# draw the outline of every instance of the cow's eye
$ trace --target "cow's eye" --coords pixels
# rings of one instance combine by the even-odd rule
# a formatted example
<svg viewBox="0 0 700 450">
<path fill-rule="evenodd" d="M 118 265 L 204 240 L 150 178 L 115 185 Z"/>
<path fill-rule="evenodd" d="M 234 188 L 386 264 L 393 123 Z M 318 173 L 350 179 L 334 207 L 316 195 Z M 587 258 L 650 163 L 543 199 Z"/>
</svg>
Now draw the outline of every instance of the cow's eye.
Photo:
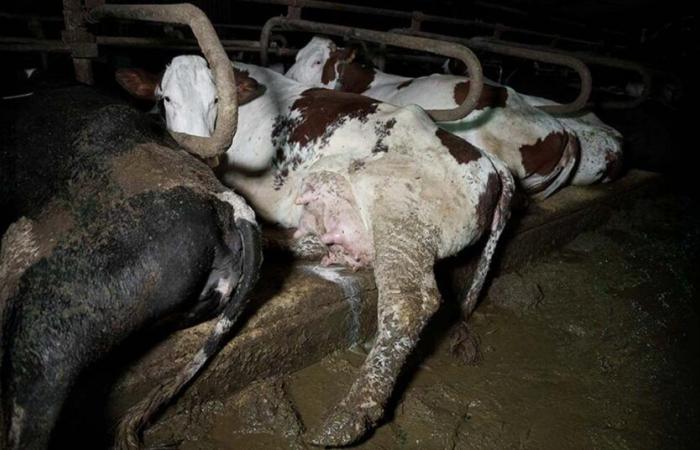
<svg viewBox="0 0 700 450">
<path fill-rule="evenodd" d="M 321 63 L 321 61 L 319 60 L 316 61 L 315 60 L 313 64 L 316 65 L 320 65 Z"/>
<path fill-rule="evenodd" d="M 214 100 L 214 104 L 217 104 L 219 100 L 220 99 L 216 98 Z"/>
<path fill-rule="evenodd" d="M 164 100 L 165 102 L 169 102 L 171 101 L 170 97 L 166 96 L 165 95 Z"/>
</svg>

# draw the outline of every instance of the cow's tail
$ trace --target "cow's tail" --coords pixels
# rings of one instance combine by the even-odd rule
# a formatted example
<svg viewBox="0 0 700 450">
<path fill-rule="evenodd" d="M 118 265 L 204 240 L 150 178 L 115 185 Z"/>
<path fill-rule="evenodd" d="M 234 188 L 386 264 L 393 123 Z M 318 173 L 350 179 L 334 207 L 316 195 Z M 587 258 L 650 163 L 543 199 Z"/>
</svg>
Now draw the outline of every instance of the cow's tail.
<svg viewBox="0 0 700 450">
<path fill-rule="evenodd" d="M 115 443 L 115 448 L 120 450 L 140 448 L 140 432 L 153 416 L 186 386 L 201 370 L 219 349 L 240 315 L 252 289 L 256 284 L 262 260 L 262 243 L 259 229 L 256 224 L 240 218 L 236 223 L 242 244 L 242 257 L 240 261 L 242 273 L 235 292 L 231 297 L 217 319 L 213 334 L 209 336 L 192 361 L 176 376 L 157 387 L 143 400 L 129 410 L 120 423 L 117 432 Z"/>
<path fill-rule="evenodd" d="M 546 175 L 542 175 L 535 173 L 530 175 L 522 180 L 522 185 L 527 192 L 531 193 L 533 198 L 540 200 L 544 200 L 563 187 L 570 181 L 580 158 L 580 144 L 576 135 L 570 132 L 564 133 L 565 142 L 561 157 L 555 167 Z"/>
<path fill-rule="evenodd" d="M 492 163 L 496 169 L 501 181 L 501 191 L 493 213 L 489 236 L 484 248 L 478 261 L 471 285 L 461 305 L 462 313 L 464 320 L 467 320 L 475 308 L 479 295 L 483 286 L 498 242 L 510 216 L 510 206 L 515 188 L 515 183 L 512 174 L 504 164 L 495 158 L 491 158 Z"/>
<path fill-rule="evenodd" d="M 476 306 L 479 295 L 483 287 L 498 242 L 502 234 L 510 215 L 510 207 L 515 189 L 515 183 L 511 173 L 504 164 L 495 158 L 490 159 L 500 178 L 501 191 L 493 213 L 489 235 L 475 269 L 471 284 L 466 295 L 461 303 L 462 319 L 452 333 L 451 348 L 452 353 L 466 364 L 473 364 L 480 359 L 479 343 L 478 337 L 470 331 L 466 324 Z"/>
</svg>

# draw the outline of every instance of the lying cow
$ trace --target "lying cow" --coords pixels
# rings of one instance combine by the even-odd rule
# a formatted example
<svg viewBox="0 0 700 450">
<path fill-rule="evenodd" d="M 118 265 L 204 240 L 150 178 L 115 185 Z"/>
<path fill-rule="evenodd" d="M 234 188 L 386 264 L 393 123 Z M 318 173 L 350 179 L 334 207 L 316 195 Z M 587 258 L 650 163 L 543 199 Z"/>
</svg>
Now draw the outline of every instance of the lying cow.
<svg viewBox="0 0 700 450">
<path fill-rule="evenodd" d="M 541 192 L 540 197 L 546 197 L 570 180 L 572 184 L 582 185 L 614 179 L 619 174 L 621 165 L 621 137 L 617 131 L 605 125 L 592 115 L 581 118 L 556 119 L 534 107 L 551 101 L 521 95 L 510 88 L 487 82 L 475 111 L 460 121 L 440 124 L 446 129 L 502 159 L 530 193 Z M 339 48 L 329 39 L 315 37 L 297 53 L 295 64 L 287 71 L 287 76 L 306 84 L 362 94 L 398 105 L 417 104 L 425 108 L 436 109 L 452 108 L 463 101 L 469 90 L 469 81 L 465 77 L 437 74 L 416 78 L 411 78 L 388 74 L 354 61 L 355 50 Z M 576 165 L 574 158 L 581 141 L 581 161 Z"/>
<path fill-rule="evenodd" d="M 623 154 L 622 147 L 623 137 L 617 130 L 601 121 L 595 114 L 587 110 L 575 112 L 556 117 L 565 127 L 575 133 L 579 140 L 581 149 L 580 161 L 571 180 L 572 185 L 587 185 L 599 182 L 605 183 L 615 180 L 620 176 L 623 169 Z M 443 65 L 443 70 L 445 74 L 467 75 L 466 66 L 459 60 L 448 58 Z M 541 97 L 520 94 L 525 102 L 534 107 L 545 105 L 558 105 L 558 103 Z"/>
<path fill-rule="evenodd" d="M 176 323 L 190 324 L 219 314 L 214 333 L 181 374 L 160 386 L 157 391 L 128 415 L 122 429 L 129 433 L 188 382 L 216 350 L 238 316 L 257 277 L 261 256 L 260 234 L 252 210 L 234 193 L 219 183 L 209 168 L 165 138 L 166 131 L 138 112 L 82 86 L 35 94 L 18 117 L 13 166 L 1 170 L 14 170 L 13 204 L 22 216 L 10 226 L 4 236 L 0 253 L 0 447 L 4 449 L 46 449 L 65 400 L 82 371 L 130 336 L 151 326 Z M 123 441 L 122 446 L 136 443 Z"/>
<path fill-rule="evenodd" d="M 243 194 L 261 217 L 294 231 L 295 243 L 323 249 L 324 264 L 337 263 L 354 267 L 373 266 L 378 293 L 378 337 L 347 397 L 333 409 L 311 441 L 321 445 L 345 445 L 356 441 L 379 421 L 406 358 L 413 349 L 424 326 L 441 303 L 433 271 L 435 260 L 454 254 L 477 241 L 488 229 L 489 235 L 472 284 L 462 307 L 466 317 L 473 310 L 496 245 L 507 219 L 513 188 L 512 176 L 503 165 L 475 147 L 436 126 L 418 106 L 396 107 L 357 95 L 304 86 L 269 69 L 236 63 L 239 100 L 248 102 L 239 109 L 238 131 L 222 165 L 220 177 Z M 159 85 L 137 70 L 119 72 L 119 83 L 133 93 L 148 91 L 163 100 L 168 127 L 178 132 L 209 134 L 216 118 L 211 112 L 216 101 L 212 78 L 205 61 L 198 56 L 178 56 L 167 67 Z"/>
</svg>

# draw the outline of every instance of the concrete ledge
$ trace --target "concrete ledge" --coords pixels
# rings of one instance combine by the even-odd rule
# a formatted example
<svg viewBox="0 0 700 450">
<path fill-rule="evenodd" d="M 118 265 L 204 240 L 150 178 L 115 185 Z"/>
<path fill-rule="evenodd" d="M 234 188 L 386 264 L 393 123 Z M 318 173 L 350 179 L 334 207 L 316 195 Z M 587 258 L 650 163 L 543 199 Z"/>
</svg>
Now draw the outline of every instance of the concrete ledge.
<svg viewBox="0 0 700 450">
<path fill-rule="evenodd" d="M 258 290 L 245 324 L 180 399 L 184 406 L 231 394 L 256 379 L 292 372 L 317 361 L 332 351 L 349 346 L 354 340 L 368 338 L 373 334 L 376 323 L 376 291 L 371 272 L 363 271 L 355 273 L 333 269 L 321 271 L 309 262 L 275 261 L 275 256 L 268 256 Z M 588 187 L 569 187 L 544 202 L 530 205 L 526 214 L 515 214 L 502 243 L 494 273 L 511 271 L 572 240 L 576 235 L 605 221 L 612 208 L 659 186 L 661 177 L 647 172 L 634 171 L 613 184 Z M 211 330 L 213 323 L 209 322 L 173 334 L 152 346 L 145 354 L 128 357 L 127 369 L 110 362 L 110 367 L 101 367 L 88 384 L 104 386 L 105 378 L 111 379 L 107 416 L 121 415 L 127 407 L 143 396 L 161 380 L 179 371 L 192 357 Z M 469 282 L 469 261 L 480 249 L 476 248 L 438 264 L 438 273 L 442 279 L 445 275 L 457 293 Z M 332 281 L 340 273 L 351 280 L 343 285 Z"/>
</svg>

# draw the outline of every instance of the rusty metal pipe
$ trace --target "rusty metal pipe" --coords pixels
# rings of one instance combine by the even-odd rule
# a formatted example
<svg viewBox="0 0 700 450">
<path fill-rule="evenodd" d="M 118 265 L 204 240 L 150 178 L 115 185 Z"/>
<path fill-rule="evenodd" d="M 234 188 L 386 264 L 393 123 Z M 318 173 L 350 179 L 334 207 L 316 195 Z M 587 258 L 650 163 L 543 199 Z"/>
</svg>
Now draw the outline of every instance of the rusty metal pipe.
<svg viewBox="0 0 700 450">
<path fill-rule="evenodd" d="M 599 102 L 598 105 L 603 108 L 612 109 L 628 109 L 636 107 L 640 105 L 647 100 L 650 95 L 652 86 L 652 76 L 649 70 L 639 63 L 632 61 L 615 58 L 578 53 L 573 53 L 576 57 L 591 65 L 596 65 L 634 72 L 638 74 L 643 84 L 643 89 L 641 95 L 636 98 L 628 100 L 610 100 Z"/>
<path fill-rule="evenodd" d="M 563 53 L 539 49 L 526 48 L 502 42 L 489 39 L 475 38 L 467 39 L 407 29 L 395 29 L 391 32 L 407 34 L 462 43 L 476 49 L 509 56 L 522 58 L 566 67 L 576 72 L 580 79 L 580 90 L 576 98 L 571 102 L 559 105 L 541 105 L 536 108 L 551 114 L 565 114 L 578 111 L 586 107 L 592 90 L 592 77 L 589 69 L 584 62 L 577 58 Z"/>
<path fill-rule="evenodd" d="M 41 39 L 34 42 L 21 42 L 19 40 L 7 43 L 0 41 L 0 51 L 17 52 L 38 52 L 61 53 L 71 53 L 72 47 L 59 40 L 41 40 Z"/>
<path fill-rule="evenodd" d="M 388 45 L 433 53 L 458 59 L 464 62 L 467 67 L 470 77 L 470 87 L 469 92 L 463 103 L 454 109 L 440 110 L 426 110 L 433 120 L 440 122 L 445 122 L 459 120 L 465 117 L 475 108 L 481 94 L 483 86 L 483 75 L 481 65 L 477 57 L 467 48 L 459 44 L 409 36 L 402 36 L 396 34 L 343 26 L 282 17 L 276 17 L 268 20 L 263 28 L 260 41 L 261 64 L 266 67 L 268 60 L 268 50 L 271 31 L 275 28 L 290 30 L 300 30 L 333 35 L 360 40 L 380 43 Z"/>
<path fill-rule="evenodd" d="M 413 24 L 419 24 L 423 22 L 450 24 L 464 26 L 475 26 L 487 29 L 495 30 L 499 29 L 505 32 L 514 32 L 553 39 L 568 42 L 595 47 L 600 45 L 600 42 L 588 41 L 583 39 L 571 38 L 555 34 L 538 32 L 533 30 L 512 27 L 498 23 L 491 23 L 476 19 L 465 19 L 426 14 L 419 11 L 405 11 L 324 1 L 314 0 L 238 0 L 246 2 L 271 5 L 285 6 L 297 8 L 305 8 L 361 14 L 408 20 Z"/>
<path fill-rule="evenodd" d="M 200 9 L 190 4 L 178 4 L 174 5 L 104 5 L 91 9 L 86 20 L 93 23 L 108 18 L 126 19 L 189 25 L 200 47 L 212 70 L 219 100 L 216 126 L 211 138 L 206 138 L 173 132 L 170 133 L 176 141 L 189 152 L 203 159 L 215 159 L 226 152 L 231 145 L 237 127 L 237 100 L 235 78 L 232 65 L 210 21 Z"/>
<path fill-rule="evenodd" d="M 639 97 L 629 100 L 611 100 L 598 103 L 599 106 L 610 109 L 625 109 L 637 107 L 648 98 L 651 92 L 652 82 L 652 76 L 650 71 L 641 64 L 634 61 L 627 60 L 611 57 L 594 55 L 582 52 L 567 52 L 563 50 L 555 49 L 548 49 L 544 50 L 543 47 L 506 41 L 496 41 L 500 44 L 504 44 L 518 48 L 539 51 L 545 51 L 563 55 L 568 55 L 578 59 L 588 64 L 612 68 L 627 71 L 635 72 L 639 75 L 644 87 L 642 93 Z"/>
<path fill-rule="evenodd" d="M 489 40 L 471 39 L 468 41 L 473 48 L 505 55 L 529 59 L 551 64 L 559 65 L 570 68 L 577 73 L 580 79 L 580 87 L 578 96 L 571 102 L 559 105 L 541 105 L 536 108 L 551 114 L 565 114 L 578 111 L 586 107 L 592 91 L 592 77 L 589 68 L 584 62 L 577 58 L 566 54 L 534 49 L 529 49 L 511 46 L 504 43 Z"/>
<path fill-rule="evenodd" d="M 141 37 L 117 36 L 97 36 L 96 39 L 98 45 L 117 47 L 133 47 L 152 48 L 175 49 L 190 50 L 199 48 L 196 40 Z M 259 41 L 255 40 L 229 40 L 221 39 L 222 46 L 227 52 L 238 51 L 259 53 L 260 49 Z M 286 56 L 294 55 L 298 50 L 296 49 L 273 47 L 269 50 L 276 54 Z"/>
<path fill-rule="evenodd" d="M 96 36 L 96 42 L 99 46 L 124 47 L 177 50 L 196 50 L 200 48 L 195 40 L 121 36 Z M 42 39 L 22 37 L 0 37 L 0 51 L 25 52 L 72 53 L 72 46 L 60 40 Z M 221 40 L 223 48 L 228 52 L 253 52 L 259 54 L 260 50 L 259 41 L 245 40 Z M 283 56 L 294 56 L 299 49 L 271 47 L 270 52 Z"/>
</svg>

